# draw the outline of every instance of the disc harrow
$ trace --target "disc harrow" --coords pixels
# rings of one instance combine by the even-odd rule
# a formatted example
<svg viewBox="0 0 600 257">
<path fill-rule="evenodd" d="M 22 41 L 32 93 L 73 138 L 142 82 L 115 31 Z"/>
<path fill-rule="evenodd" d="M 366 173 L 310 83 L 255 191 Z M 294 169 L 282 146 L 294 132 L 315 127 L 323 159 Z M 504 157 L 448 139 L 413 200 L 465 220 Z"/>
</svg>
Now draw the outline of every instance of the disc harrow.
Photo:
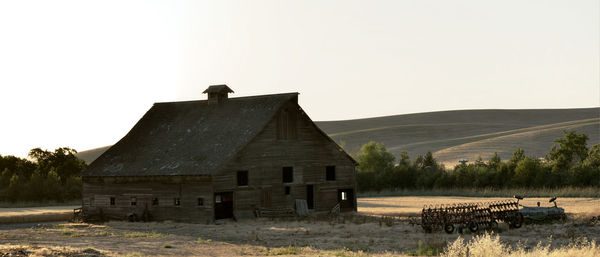
<svg viewBox="0 0 600 257">
<path fill-rule="evenodd" d="M 523 218 L 521 214 L 518 210 L 519 205 L 518 200 L 508 200 L 504 201 L 485 202 L 475 203 L 460 203 L 443 205 L 425 205 L 422 210 L 421 217 L 421 226 L 426 232 L 430 232 L 442 229 L 448 233 L 452 233 L 456 229 L 462 233 L 463 229 L 468 229 L 473 232 L 477 231 L 481 228 L 495 228 L 500 221 L 508 223 L 512 228 L 520 228 L 523 222 Z"/>
</svg>

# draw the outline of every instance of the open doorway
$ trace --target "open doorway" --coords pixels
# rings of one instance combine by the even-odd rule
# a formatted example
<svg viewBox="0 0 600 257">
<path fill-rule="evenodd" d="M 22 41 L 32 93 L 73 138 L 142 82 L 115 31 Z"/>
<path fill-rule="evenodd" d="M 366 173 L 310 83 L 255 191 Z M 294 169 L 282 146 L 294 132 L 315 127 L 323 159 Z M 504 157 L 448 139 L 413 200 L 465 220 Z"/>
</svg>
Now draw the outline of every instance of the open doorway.
<svg viewBox="0 0 600 257">
<path fill-rule="evenodd" d="M 354 196 L 353 189 L 338 189 L 338 202 L 340 203 L 340 207 L 341 211 L 351 211 L 355 210 L 354 201 Z"/>
<path fill-rule="evenodd" d="M 223 192 L 219 193 L 215 193 L 214 196 L 214 201 L 215 219 L 222 219 L 233 218 L 233 192 Z"/>
<path fill-rule="evenodd" d="M 314 209 L 314 186 L 312 185 L 307 185 L 306 189 L 307 193 L 306 199 L 307 201 L 307 205 L 308 209 Z"/>
</svg>

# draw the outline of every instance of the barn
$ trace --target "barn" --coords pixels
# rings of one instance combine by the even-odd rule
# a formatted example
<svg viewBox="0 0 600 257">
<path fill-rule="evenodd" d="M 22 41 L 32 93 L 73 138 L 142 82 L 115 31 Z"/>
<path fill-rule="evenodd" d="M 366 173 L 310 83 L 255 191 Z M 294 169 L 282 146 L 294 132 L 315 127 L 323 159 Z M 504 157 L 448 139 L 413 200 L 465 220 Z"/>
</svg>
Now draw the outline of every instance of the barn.
<svg viewBox="0 0 600 257">
<path fill-rule="evenodd" d="M 290 210 L 295 208 L 299 199 L 310 215 L 326 213 L 339 204 L 341 211 L 356 211 L 356 162 L 315 124 L 298 104 L 298 93 L 289 93 L 230 98 L 231 89 L 225 85 L 211 86 L 203 92 L 209 95 L 207 100 L 155 103 L 150 109 L 125 136 L 82 171 L 82 208 L 85 217 L 99 217 L 113 219 L 124 219 L 131 216 L 150 218 L 154 220 L 172 220 L 188 222 L 211 222 L 217 219 L 256 217 L 258 210 Z"/>
</svg>

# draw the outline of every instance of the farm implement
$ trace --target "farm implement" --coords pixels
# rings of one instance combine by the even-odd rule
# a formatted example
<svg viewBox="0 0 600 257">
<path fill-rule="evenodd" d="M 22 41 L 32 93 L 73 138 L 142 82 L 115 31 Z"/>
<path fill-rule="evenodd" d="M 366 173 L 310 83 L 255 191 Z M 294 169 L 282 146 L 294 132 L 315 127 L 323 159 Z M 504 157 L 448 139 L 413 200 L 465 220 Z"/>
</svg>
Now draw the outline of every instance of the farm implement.
<svg viewBox="0 0 600 257">
<path fill-rule="evenodd" d="M 456 228 L 461 234 L 464 228 L 476 233 L 481 228 L 492 228 L 497 227 L 499 221 L 507 223 L 513 228 L 518 228 L 522 226 L 524 220 L 522 214 L 519 210 L 519 200 L 523 198 L 515 196 L 516 200 L 475 203 L 465 203 L 442 205 L 427 205 L 422 209 L 421 218 L 421 226 L 427 232 L 432 232 L 433 230 L 442 229 L 448 233 L 452 233 Z"/>
</svg>

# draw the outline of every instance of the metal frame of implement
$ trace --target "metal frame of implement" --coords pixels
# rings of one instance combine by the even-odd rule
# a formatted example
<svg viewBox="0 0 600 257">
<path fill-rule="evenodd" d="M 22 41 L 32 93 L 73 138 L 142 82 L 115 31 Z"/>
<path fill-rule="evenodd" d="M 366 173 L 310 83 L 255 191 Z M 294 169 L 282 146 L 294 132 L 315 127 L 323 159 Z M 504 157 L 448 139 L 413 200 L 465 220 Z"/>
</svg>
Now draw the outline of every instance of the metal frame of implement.
<svg viewBox="0 0 600 257">
<path fill-rule="evenodd" d="M 464 227 L 475 233 L 480 228 L 492 228 L 497 227 L 498 222 L 501 221 L 508 223 L 513 228 L 518 228 L 522 226 L 523 222 L 523 217 L 518 208 L 519 204 L 518 200 L 512 200 L 478 203 L 463 203 L 443 205 L 427 205 L 423 207 L 421 215 L 421 226 L 427 232 L 431 232 L 436 229 L 443 229 L 448 233 L 452 233 L 457 226 L 460 233 Z"/>
</svg>

